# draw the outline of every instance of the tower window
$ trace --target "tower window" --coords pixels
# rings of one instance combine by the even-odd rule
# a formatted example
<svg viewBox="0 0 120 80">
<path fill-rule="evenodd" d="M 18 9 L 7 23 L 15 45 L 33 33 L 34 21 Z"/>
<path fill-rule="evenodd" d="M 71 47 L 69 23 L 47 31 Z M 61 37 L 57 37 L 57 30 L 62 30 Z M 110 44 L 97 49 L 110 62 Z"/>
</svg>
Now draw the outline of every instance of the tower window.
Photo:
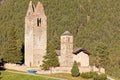
<svg viewBox="0 0 120 80">
<path fill-rule="evenodd" d="M 41 18 L 37 18 L 37 26 L 40 26 L 41 24 Z"/>
</svg>

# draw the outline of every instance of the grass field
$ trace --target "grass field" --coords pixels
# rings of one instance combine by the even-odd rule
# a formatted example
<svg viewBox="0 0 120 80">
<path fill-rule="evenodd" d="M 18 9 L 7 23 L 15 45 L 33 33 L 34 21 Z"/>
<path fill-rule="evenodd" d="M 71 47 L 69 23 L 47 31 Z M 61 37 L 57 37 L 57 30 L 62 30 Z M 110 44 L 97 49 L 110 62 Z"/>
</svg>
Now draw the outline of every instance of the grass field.
<svg viewBox="0 0 120 80">
<path fill-rule="evenodd" d="M 2 71 L 0 76 L 0 80 L 54 80 L 56 79 L 52 79 L 39 76 L 36 76 L 24 74 L 12 73 L 13 72 Z"/>
<path fill-rule="evenodd" d="M 50 74 L 43 74 L 35 76 L 26 74 L 26 72 L 17 71 L 13 70 L 7 70 L 5 71 L 1 71 L 0 80 L 57 80 L 59 79 L 54 79 L 48 78 L 48 77 L 52 77 L 61 78 L 68 80 L 93 80 L 91 79 L 84 79 L 80 77 L 72 77 L 71 74 L 64 73 Z M 44 76 L 49 76 L 47 77 L 43 77 Z M 18 74 L 21 73 L 23 74 Z"/>
</svg>

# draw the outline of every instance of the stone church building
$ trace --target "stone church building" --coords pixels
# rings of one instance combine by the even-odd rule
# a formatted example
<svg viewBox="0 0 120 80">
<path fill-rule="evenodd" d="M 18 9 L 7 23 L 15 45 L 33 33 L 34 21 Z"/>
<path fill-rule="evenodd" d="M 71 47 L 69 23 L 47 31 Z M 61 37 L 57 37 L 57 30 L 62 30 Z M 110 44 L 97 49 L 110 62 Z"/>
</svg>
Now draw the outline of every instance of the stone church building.
<svg viewBox="0 0 120 80">
<path fill-rule="evenodd" d="M 25 71 L 30 69 L 34 69 L 37 70 L 37 73 L 44 74 L 46 73 L 47 74 L 51 73 L 51 72 L 48 71 L 47 73 L 45 72 L 47 71 L 41 70 L 40 65 L 42 65 L 43 57 L 45 54 L 46 56 L 47 48 L 47 18 L 44 12 L 44 10 L 43 6 L 39 1 L 38 4 L 36 6 L 30 1 L 27 12 L 25 18 L 25 52 L 24 58 L 25 60 L 25 64 L 23 65 L 8 63 L 7 63 L 3 66 L 8 69 L 11 69 L 21 71 Z M 73 62 L 76 61 L 78 65 L 79 71 L 82 72 L 88 72 L 93 71 L 103 73 L 105 73 L 105 69 L 103 68 L 98 68 L 94 66 L 90 66 L 89 63 L 89 57 L 90 53 L 87 50 L 79 48 L 73 48 L 73 36 L 69 31 L 65 31 L 62 35 L 61 33 L 60 39 L 61 43 L 60 44 L 60 50 L 56 50 L 56 53 L 58 56 L 59 61 L 60 65 L 59 67 L 54 67 L 56 68 L 52 69 L 52 73 L 66 73 L 70 73 L 71 69 L 73 65 Z"/>
<path fill-rule="evenodd" d="M 25 17 L 25 65 L 28 67 L 40 67 L 41 64 L 42 66 L 43 56 L 46 54 L 47 50 L 46 52 L 47 44 L 47 18 L 44 11 L 43 5 L 39 2 L 38 3 L 36 6 L 35 8 L 35 6 L 32 2 L 31 0 L 28 7 L 27 13 Z M 74 61 L 77 61 L 79 67 L 89 67 L 89 57 L 90 53 L 89 52 L 85 50 L 80 48 L 74 49 L 73 46 L 73 38 L 72 34 L 68 31 L 66 31 L 61 35 L 60 40 L 61 38 L 61 46 L 60 50 L 56 50 L 56 54 L 57 54 L 59 59 L 60 67 L 72 67 Z"/>
<path fill-rule="evenodd" d="M 62 67 L 71 67 L 72 66 L 74 61 L 76 61 L 77 62 L 79 67 L 88 67 L 89 65 L 89 57 L 90 53 L 87 51 L 83 49 L 79 48 L 74 49 L 73 46 L 73 38 L 72 34 L 68 31 L 65 31 L 61 36 L 61 48 L 60 49 L 62 50 L 57 50 L 56 52 L 58 55 L 59 60 L 61 68 Z"/>
</svg>

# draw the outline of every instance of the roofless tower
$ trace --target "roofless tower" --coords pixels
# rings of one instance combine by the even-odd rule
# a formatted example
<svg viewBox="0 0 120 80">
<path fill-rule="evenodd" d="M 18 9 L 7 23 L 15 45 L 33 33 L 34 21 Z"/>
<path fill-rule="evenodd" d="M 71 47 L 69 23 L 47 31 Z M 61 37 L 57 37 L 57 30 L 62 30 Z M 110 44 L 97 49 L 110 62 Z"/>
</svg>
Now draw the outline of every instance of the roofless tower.
<svg viewBox="0 0 120 80">
<path fill-rule="evenodd" d="M 30 1 L 26 16 L 25 17 L 25 65 L 28 67 L 40 67 L 38 66 L 42 65 L 43 56 L 46 54 L 47 38 L 47 19 L 45 14 L 44 11 L 43 5 L 39 2 L 38 3 L 35 8 L 35 5 L 31 2 L 33 1 Z"/>
</svg>

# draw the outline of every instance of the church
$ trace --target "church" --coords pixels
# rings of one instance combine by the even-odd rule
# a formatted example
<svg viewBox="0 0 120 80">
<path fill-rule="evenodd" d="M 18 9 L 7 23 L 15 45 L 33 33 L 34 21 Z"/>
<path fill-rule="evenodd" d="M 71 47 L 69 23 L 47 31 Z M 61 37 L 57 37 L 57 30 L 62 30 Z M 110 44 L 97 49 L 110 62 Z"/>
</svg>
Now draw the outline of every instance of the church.
<svg viewBox="0 0 120 80">
<path fill-rule="evenodd" d="M 39 3 L 35 6 L 32 2 L 33 1 L 30 1 L 27 12 L 25 18 L 25 65 L 28 67 L 40 67 L 42 65 L 43 57 L 46 54 L 47 50 L 47 18 L 44 11 L 44 8 L 41 2 L 37 2 Z M 57 54 L 59 59 L 60 67 L 72 67 L 74 61 L 76 61 L 79 67 L 89 67 L 89 57 L 90 53 L 84 49 L 79 48 L 75 48 L 74 50 L 73 45 L 73 36 L 69 31 L 65 31 L 62 35 L 61 33 L 60 39 L 61 43 L 60 44 L 60 50 L 56 50 L 56 54 Z"/>
</svg>

